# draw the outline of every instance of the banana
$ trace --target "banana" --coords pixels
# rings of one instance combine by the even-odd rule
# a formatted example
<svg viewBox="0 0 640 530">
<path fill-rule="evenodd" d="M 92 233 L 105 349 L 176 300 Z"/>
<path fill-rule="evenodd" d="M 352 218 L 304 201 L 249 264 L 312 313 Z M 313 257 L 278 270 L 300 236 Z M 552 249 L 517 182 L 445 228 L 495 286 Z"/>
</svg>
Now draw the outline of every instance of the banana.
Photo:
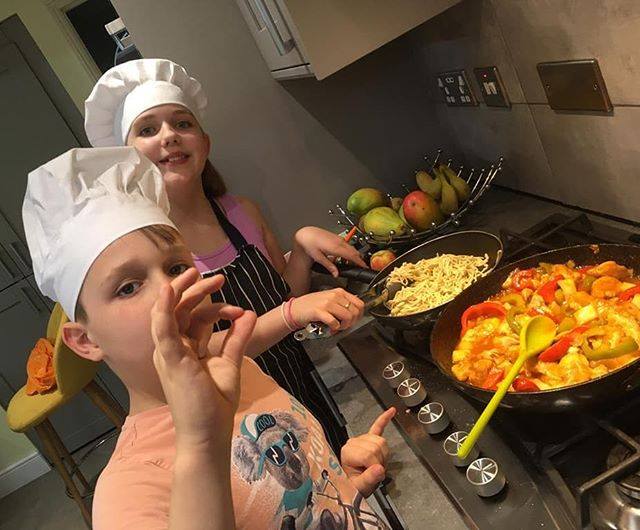
<svg viewBox="0 0 640 530">
<path fill-rule="evenodd" d="M 469 198 L 470 194 L 470 189 L 468 184 L 465 180 L 460 177 L 449 167 L 444 165 L 440 165 L 439 168 L 441 171 L 447 178 L 449 182 L 455 190 L 459 201 L 463 203 Z"/>
<path fill-rule="evenodd" d="M 436 200 L 440 199 L 441 195 L 441 183 L 439 179 L 434 179 L 427 171 L 423 170 L 417 171 L 415 176 L 417 185 L 423 192 L 427 193 Z"/>
<path fill-rule="evenodd" d="M 443 214 L 449 215 L 457 211 L 459 206 L 458 198 L 454 187 L 447 181 L 442 172 L 440 172 L 439 177 L 442 187 L 441 193 L 440 208 Z"/>
</svg>

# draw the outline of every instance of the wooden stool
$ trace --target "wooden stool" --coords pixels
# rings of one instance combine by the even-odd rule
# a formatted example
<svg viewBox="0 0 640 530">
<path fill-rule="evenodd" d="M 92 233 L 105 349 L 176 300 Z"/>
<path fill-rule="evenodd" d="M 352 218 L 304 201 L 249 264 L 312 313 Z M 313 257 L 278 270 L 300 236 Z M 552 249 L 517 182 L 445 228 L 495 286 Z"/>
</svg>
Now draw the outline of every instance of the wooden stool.
<svg viewBox="0 0 640 530">
<path fill-rule="evenodd" d="M 57 387 L 43 394 L 27 395 L 25 385 L 14 395 L 7 410 L 7 423 L 13 431 L 22 433 L 33 427 L 42 442 L 48 456 L 63 480 L 68 492 L 77 504 L 88 527 L 91 528 L 91 514 L 76 483 L 76 478 L 86 495 L 92 492 L 91 487 L 48 419 L 49 415 L 83 390 L 92 401 L 114 424 L 118 428 L 122 427 L 126 414 L 122 407 L 94 380 L 99 364 L 81 358 L 68 348 L 62 340 L 61 327 L 69 320 L 57 303 L 49 320 L 46 336 L 54 345 L 53 363 Z"/>
</svg>

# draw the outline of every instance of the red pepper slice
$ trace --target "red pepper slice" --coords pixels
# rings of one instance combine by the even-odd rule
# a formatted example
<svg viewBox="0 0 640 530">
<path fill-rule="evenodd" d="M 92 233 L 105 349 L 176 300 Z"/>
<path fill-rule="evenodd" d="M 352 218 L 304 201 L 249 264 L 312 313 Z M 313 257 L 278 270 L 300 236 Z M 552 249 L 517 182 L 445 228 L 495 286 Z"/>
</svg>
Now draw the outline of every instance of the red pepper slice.
<svg viewBox="0 0 640 530">
<path fill-rule="evenodd" d="M 566 336 L 568 338 L 575 339 L 579 334 L 583 333 L 589 329 L 589 325 L 582 325 L 584 326 L 579 326 L 570 331 Z"/>
<path fill-rule="evenodd" d="M 461 318 L 461 325 L 462 327 L 461 336 L 464 335 L 468 328 L 473 326 L 470 325 L 470 320 L 474 320 L 482 316 L 498 315 L 499 316 L 506 316 L 507 311 L 501 304 L 494 302 L 485 302 L 471 306 L 465 310 Z"/>
<path fill-rule="evenodd" d="M 513 383 L 513 387 L 516 392 L 531 392 L 540 390 L 538 386 L 532 381 L 527 378 L 522 376 L 517 376 Z"/>
<path fill-rule="evenodd" d="M 523 270 L 516 272 L 513 276 L 512 281 L 512 285 L 515 290 L 520 291 L 526 288 L 533 288 L 532 278 L 536 273 L 535 267 L 530 269 Z"/>
<path fill-rule="evenodd" d="M 558 341 L 541 353 L 538 357 L 539 360 L 545 362 L 552 362 L 559 361 L 567 352 L 572 343 L 572 339 L 568 337 L 564 337 Z"/>
<path fill-rule="evenodd" d="M 547 304 L 553 303 L 555 292 L 558 287 L 558 283 L 562 278 L 562 276 L 557 276 L 543 285 L 537 290 L 537 293 L 540 294 Z"/>
<path fill-rule="evenodd" d="M 618 295 L 619 300 L 623 301 L 627 301 L 637 294 L 640 294 L 640 285 L 635 286 L 624 291 Z"/>
<path fill-rule="evenodd" d="M 497 386 L 504 378 L 504 369 L 500 369 L 492 368 L 483 382 L 481 386 L 485 389 L 490 390 L 496 390 Z"/>
<path fill-rule="evenodd" d="M 583 266 L 576 269 L 576 270 L 582 274 L 585 274 L 596 267 L 596 265 L 586 265 L 588 266 Z"/>
<path fill-rule="evenodd" d="M 539 360 L 545 362 L 555 362 L 560 360 L 565 355 L 575 339 L 578 336 L 589 328 L 588 326 L 580 326 L 575 328 L 560 339 L 551 346 L 541 353 L 538 357 Z"/>
</svg>

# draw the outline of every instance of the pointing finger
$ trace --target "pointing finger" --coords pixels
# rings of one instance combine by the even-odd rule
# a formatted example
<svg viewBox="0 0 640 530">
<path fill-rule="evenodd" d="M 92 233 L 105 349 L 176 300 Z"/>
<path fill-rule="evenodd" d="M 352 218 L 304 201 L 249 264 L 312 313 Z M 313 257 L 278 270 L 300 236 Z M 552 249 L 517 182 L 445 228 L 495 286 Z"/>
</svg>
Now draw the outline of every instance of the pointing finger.
<svg viewBox="0 0 640 530">
<path fill-rule="evenodd" d="M 377 418 L 373 423 L 369 430 L 369 434 L 377 435 L 378 436 L 382 436 L 386 427 L 389 423 L 396 413 L 396 409 L 394 407 L 390 407 Z"/>
</svg>

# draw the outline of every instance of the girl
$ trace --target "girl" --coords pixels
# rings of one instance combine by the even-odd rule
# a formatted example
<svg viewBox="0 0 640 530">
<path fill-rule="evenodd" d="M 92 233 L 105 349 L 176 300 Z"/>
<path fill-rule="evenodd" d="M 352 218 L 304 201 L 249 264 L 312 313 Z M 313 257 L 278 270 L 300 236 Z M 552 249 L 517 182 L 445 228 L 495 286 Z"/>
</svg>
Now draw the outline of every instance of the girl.
<svg viewBox="0 0 640 530">
<path fill-rule="evenodd" d="M 342 468 L 334 459 L 315 419 L 305 408 L 260 371 L 254 362 L 243 354 L 256 319 L 253 313 L 225 304 L 211 305 L 210 296 L 224 281 L 220 275 L 202 281 L 194 268 L 192 258 L 167 214 L 168 206 L 161 176 L 156 167 L 132 148 L 73 149 L 30 174 L 23 209 L 23 218 L 36 280 L 44 294 L 59 302 L 73 321 L 64 325 L 63 340 L 80 356 L 95 361 L 105 360 L 126 385 L 131 395 L 131 408 L 109 464 L 100 476 L 93 501 L 93 526 L 94 530 L 227 529 L 338 528 L 386 528 L 363 500 L 383 477 L 387 446 L 380 434 L 395 412 L 392 408 L 375 421 L 370 432 L 349 442 L 342 451 Z M 209 340 L 213 323 L 220 317 L 234 321 L 220 350 Z"/>
<path fill-rule="evenodd" d="M 366 266 L 357 251 L 336 235 L 314 227 L 306 227 L 296 233 L 288 262 L 284 259 L 282 250 L 256 205 L 250 201 L 227 194 L 224 184 L 207 158 L 210 150 L 210 139 L 198 123 L 207 104 L 200 83 L 189 76 L 181 66 L 165 59 L 143 59 L 118 65 L 105 73 L 97 83 L 85 104 L 85 129 L 93 146 L 133 145 L 159 167 L 162 173 L 171 205 L 170 215 L 194 256 L 195 265 L 204 277 L 221 272 L 227 281 L 213 296 L 214 301 L 227 302 L 258 313 L 261 321 L 259 327 L 272 339 L 263 341 L 264 349 L 256 359 L 260 367 L 312 411 L 321 422 L 336 454 L 347 438 L 344 421 L 303 347 L 293 339 L 291 332 L 313 321 L 322 321 L 335 330 L 348 328 L 362 315 L 363 305 L 358 298 L 341 289 L 308 294 L 311 264 L 316 260 L 336 275 L 338 271 L 329 256 L 339 256 L 362 266 Z M 226 329 L 228 322 L 216 323 L 216 330 Z"/>
</svg>

